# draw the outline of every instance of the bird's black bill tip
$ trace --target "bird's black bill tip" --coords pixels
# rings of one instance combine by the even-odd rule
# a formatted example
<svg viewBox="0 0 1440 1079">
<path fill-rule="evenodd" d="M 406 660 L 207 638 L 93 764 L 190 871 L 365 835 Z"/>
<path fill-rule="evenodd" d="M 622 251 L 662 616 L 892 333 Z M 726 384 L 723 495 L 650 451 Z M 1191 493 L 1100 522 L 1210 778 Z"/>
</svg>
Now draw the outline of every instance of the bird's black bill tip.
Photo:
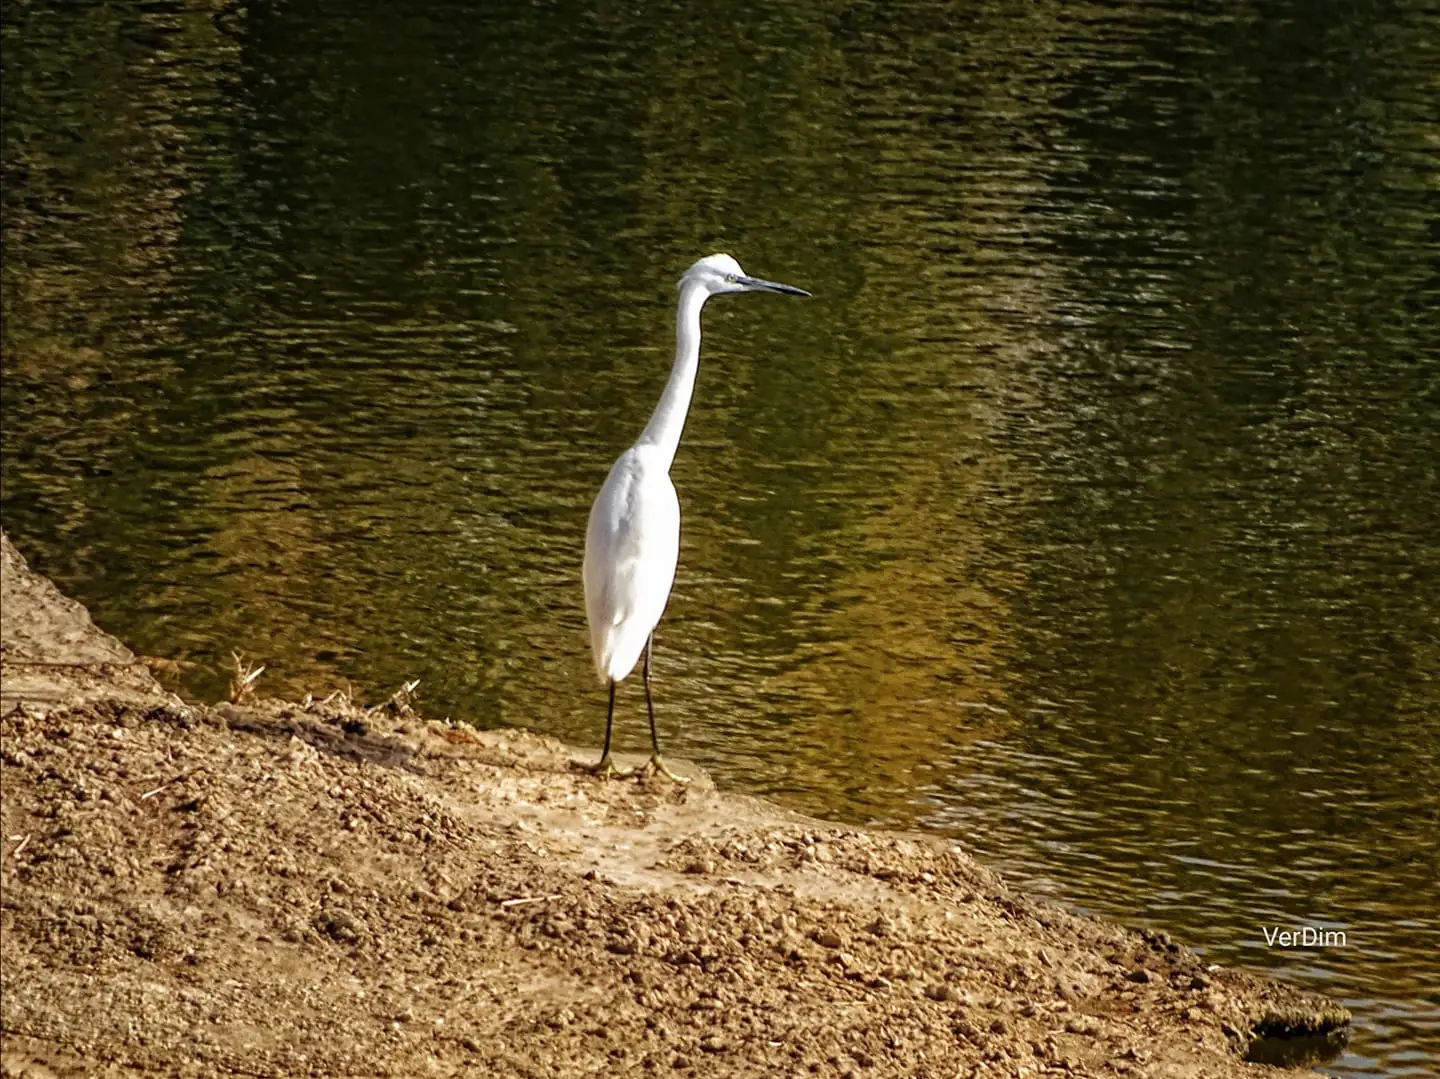
<svg viewBox="0 0 1440 1079">
<path fill-rule="evenodd" d="M 810 297 L 811 293 L 797 287 L 752 277 L 739 278 L 743 284 L 750 288 L 784 294 Z"/>
</svg>

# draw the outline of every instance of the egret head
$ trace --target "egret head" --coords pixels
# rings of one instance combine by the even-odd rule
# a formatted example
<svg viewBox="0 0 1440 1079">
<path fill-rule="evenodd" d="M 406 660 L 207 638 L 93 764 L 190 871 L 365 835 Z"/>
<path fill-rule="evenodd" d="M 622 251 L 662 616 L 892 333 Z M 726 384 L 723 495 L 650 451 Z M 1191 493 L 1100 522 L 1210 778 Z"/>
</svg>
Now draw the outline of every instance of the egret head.
<svg viewBox="0 0 1440 1079">
<path fill-rule="evenodd" d="M 734 292 L 765 291 L 804 296 L 810 296 L 808 292 L 798 288 L 746 275 L 737 261 L 728 254 L 713 254 L 699 260 L 691 266 L 681 278 L 679 284 L 682 288 L 692 282 L 705 290 L 708 295 Z"/>
</svg>

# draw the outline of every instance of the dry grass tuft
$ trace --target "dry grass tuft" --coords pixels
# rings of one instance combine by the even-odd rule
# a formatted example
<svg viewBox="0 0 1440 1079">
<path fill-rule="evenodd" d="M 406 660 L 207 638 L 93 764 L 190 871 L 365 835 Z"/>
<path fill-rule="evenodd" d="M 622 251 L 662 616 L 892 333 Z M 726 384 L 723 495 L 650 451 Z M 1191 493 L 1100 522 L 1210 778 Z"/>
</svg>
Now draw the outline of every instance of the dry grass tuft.
<svg viewBox="0 0 1440 1079">
<path fill-rule="evenodd" d="M 239 704 L 253 697 L 255 682 L 265 669 L 263 664 L 257 667 L 252 667 L 240 651 L 231 651 L 234 671 L 230 681 L 228 699 L 231 704 Z"/>
</svg>

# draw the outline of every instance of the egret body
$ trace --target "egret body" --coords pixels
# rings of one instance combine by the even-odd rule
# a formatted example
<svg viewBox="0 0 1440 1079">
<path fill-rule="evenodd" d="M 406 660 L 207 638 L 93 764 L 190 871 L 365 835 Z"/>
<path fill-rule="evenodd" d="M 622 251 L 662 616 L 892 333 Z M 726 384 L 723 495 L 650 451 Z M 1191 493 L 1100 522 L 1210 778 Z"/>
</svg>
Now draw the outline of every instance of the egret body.
<svg viewBox="0 0 1440 1079">
<path fill-rule="evenodd" d="M 593 657 L 600 679 L 609 685 L 609 700 L 604 746 L 596 771 L 605 776 L 615 771 L 610 752 L 616 689 L 644 654 L 643 674 L 653 753 L 648 766 L 678 781 L 661 761 L 650 682 L 650 660 L 654 630 L 664 610 L 673 583 L 679 551 L 680 507 L 669 473 L 687 415 L 699 361 L 702 307 L 711 296 L 731 292 L 763 291 L 808 296 L 802 289 L 747 276 L 733 257 L 717 253 L 697 261 L 680 279 L 676 325 L 677 353 L 668 383 L 640 438 L 617 459 L 592 506 L 586 536 L 583 577 Z"/>
</svg>

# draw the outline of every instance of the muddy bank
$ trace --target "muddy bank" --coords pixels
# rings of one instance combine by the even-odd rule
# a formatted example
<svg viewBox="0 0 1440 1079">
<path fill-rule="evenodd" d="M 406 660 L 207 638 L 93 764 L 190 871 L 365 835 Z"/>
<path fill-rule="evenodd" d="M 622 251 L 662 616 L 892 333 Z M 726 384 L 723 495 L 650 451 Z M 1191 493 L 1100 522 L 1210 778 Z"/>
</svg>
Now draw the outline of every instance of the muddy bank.
<svg viewBox="0 0 1440 1079">
<path fill-rule="evenodd" d="M 701 772 L 687 788 L 653 780 L 599 782 L 576 767 L 593 756 L 526 732 L 480 732 L 425 720 L 403 698 L 369 710 L 342 698 L 190 705 L 169 695 L 139 662 L 36 574 L 3 542 L 3 718 L 0 722 L 0 928 L 3 932 L 3 1070 L 5 1075 L 464 1075 L 540 1077 L 596 1074 L 941 1076 L 1012 1075 L 1247 1076 L 1271 1070 L 1242 1060 L 1255 1031 L 1338 1031 L 1345 1012 L 1323 999 L 1238 971 L 1210 968 L 1163 934 L 1142 935 L 1010 892 L 1001 880 L 947 842 L 823 823 L 715 789 Z"/>
</svg>

